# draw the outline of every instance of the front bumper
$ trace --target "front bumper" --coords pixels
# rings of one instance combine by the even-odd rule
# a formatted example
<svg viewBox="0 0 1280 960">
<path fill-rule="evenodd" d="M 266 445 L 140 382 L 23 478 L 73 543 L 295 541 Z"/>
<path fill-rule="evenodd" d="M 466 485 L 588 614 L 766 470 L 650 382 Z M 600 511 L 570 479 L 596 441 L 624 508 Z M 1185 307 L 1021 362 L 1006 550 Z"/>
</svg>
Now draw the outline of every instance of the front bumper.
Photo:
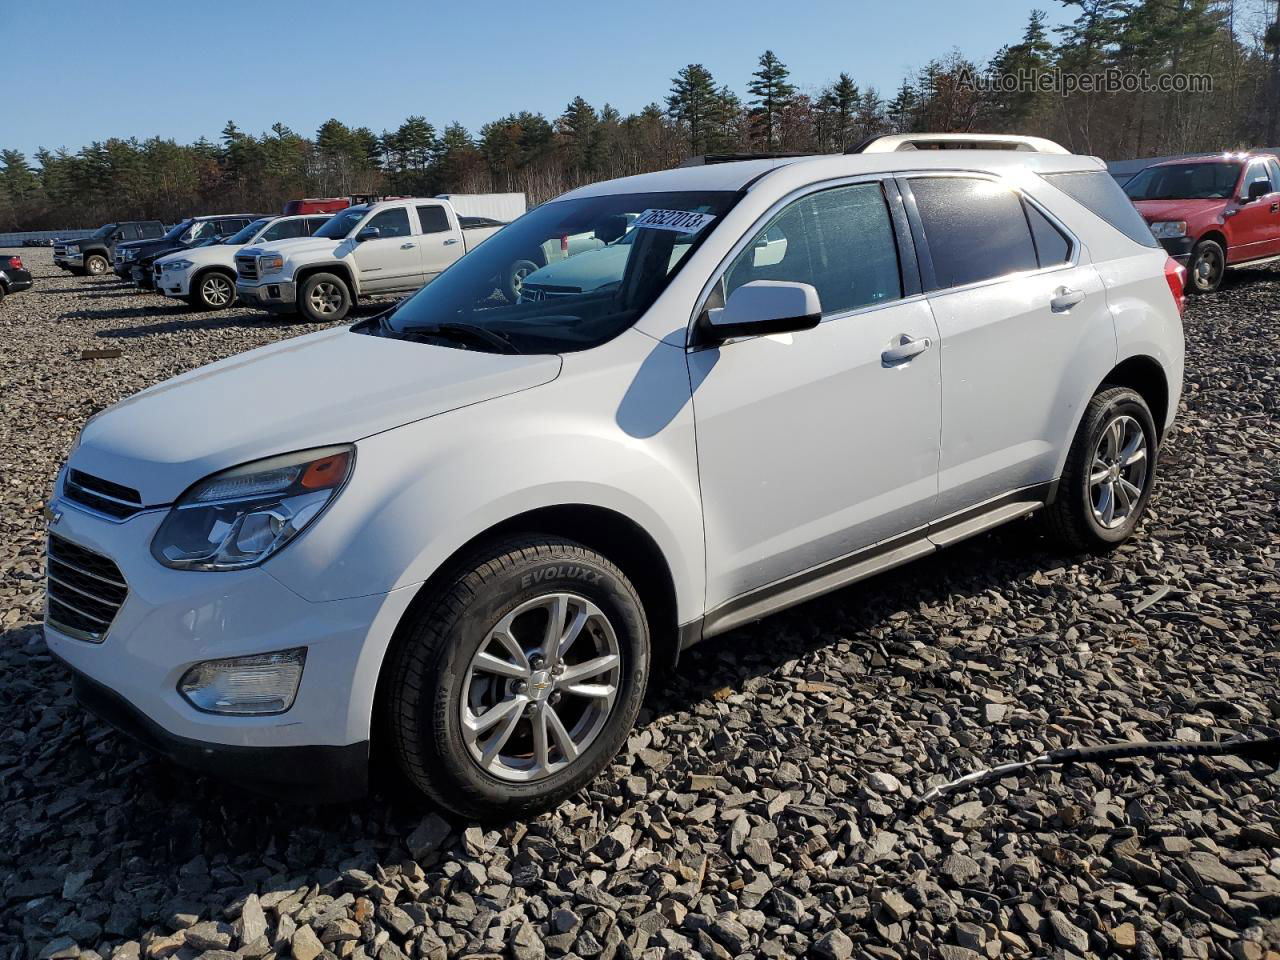
<svg viewBox="0 0 1280 960">
<path fill-rule="evenodd" d="M 251 285 L 238 280 L 236 286 L 237 297 L 243 305 L 271 310 L 293 310 L 296 303 L 295 285 L 291 282 L 264 283 L 257 285 Z"/>
<path fill-rule="evenodd" d="M 1160 244 L 1172 258 L 1185 266 L 1189 260 L 1195 241 L 1193 237 L 1186 236 L 1177 238 L 1160 239 Z"/>
<path fill-rule="evenodd" d="M 71 269 L 82 268 L 84 260 L 83 254 L 79 253 L 69 254 L 64 256 L 64 263 L 66 268 Z"/>
<path fill-rule="evenodd" d="M 153 269 L 152 274 L 156 290 L 163 295 L 176 298 L 185 298 L 189 296 L 190 290 L 191 270 L 179 270 L 161 271 L 158 275 Z"/>
<path fill-rule="evenodd" d="M 314 803 L 338 802 L 358 799 L 368 791 L 369 741 L 340 746 L 246 747 L 208 743 L 174 736 L 108 688 L 71 667 L 74 696 L 84 708 L 140 744 L 182 766 L 223 779 L 235 781 L 263 793 L 283 799 Z"/>
<path fill-rule="evenodd" d="M 352 770 L 367 757 L 377 677 L 392 634 L 412 598 L 412 588 L 334 601 L 312 602 L 300 597 L 261 567 L 222 573 L 182 571 L 162 567 L 150 554 L 150 542 L 168 510 L 145 511 L 121 522 L 100 516 L 67 501 L 58 490 L 52 534 L 114 560 L 129 589 L 100 643 L 77 639 L 46 622 L 45 633 L 48 648 L 82 678 L 76 684 L 89 708 L 142 742 L 183 763 L 236 779 L 298 786 L 304 779 L 327 799 L 333 792 L 332 773 L 356 792 L 364 789 L 363 771 L 353 782 Z M 251 655 L 302 646 L 307 648 L 306 662 L 294 703 L 284 714 L 255 716 L 227 716 L 200 712 L 178 693 L 178 682 L 192 665 L 207 660 Z M 305 801 L 313 794 L 294 789 L 294 796 Z"/>
</svg>

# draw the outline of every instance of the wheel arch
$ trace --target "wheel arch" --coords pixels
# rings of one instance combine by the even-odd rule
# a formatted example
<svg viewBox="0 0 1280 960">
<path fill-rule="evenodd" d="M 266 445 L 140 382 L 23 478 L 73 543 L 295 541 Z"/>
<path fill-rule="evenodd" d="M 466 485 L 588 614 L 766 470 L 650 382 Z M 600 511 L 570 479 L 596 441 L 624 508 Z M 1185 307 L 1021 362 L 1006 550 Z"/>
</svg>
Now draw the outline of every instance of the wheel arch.
<svg viewBox="0 0 1280 960">
<path fill-rule="evenodd" d="M 654 537 L 635 520 L 611 508 L 582 503 L 542 506 L 507 518 L 478 533 L 453 551 L 419 587 L 397 624 L 390 642 L 382 652 L 373 699 L 372 727 L 375 741 L 385 739 L 379 736 L 389 681 L 388 670 L 395 648 L 438 587 L 488 545 L 521 534 L 561 537 L 577 542 L 600 553 L 616 564 L 636 587 L 644 606 L 653 646 L 652 674 L 661 675 L 674 667 L 679 654 L 679 635 L 675 584 L 670 565 Z"/>
<path fill-rule="evenodd" d="M 1216 241 L 1223 249 L 1225 255 L 1228 251 L 1229 246 L 1227 238 L 1224 232 L 1216 226 L 1207 230 L 1196 239 L 1196 243 L 1208 240 Z"/>
<path fill-rule="evenodd" d="M 1120 362 L 1103 380 L 1098 386 L 1098 390 L 1111 386 L 1129 387 L 1142 396 L 1150 409 L 1159 435 L 1162 441 L 1169 410 L 1170 396 L 1168 377 L 1162 365 L 1153 357 L 1144 354 L 1129 357 Z"/>
<path fill-rule="evenodd" d="M 321 263 L 304 266 L 296 271 L 294 279 L 296 293 L 300 294 L 301 285 L 309 278 L 318 273 L 329 273 L 335 275 L 345 283 L 354 306 L 360 294 L 349 266 L 340 260 L 329 263 Z"/>
<path fill-rule="evenodd" d="M 190 285 L 190 290 L 193 294 L 195 289 L 205 276 L 211 273 L 221 273 L 230 280 L 233 288 L 233 295 L 237 277 L 237 275 L 234 269 L 223 264 L 213 264 L 200 268 L 193 276 Z"/>
</svg>

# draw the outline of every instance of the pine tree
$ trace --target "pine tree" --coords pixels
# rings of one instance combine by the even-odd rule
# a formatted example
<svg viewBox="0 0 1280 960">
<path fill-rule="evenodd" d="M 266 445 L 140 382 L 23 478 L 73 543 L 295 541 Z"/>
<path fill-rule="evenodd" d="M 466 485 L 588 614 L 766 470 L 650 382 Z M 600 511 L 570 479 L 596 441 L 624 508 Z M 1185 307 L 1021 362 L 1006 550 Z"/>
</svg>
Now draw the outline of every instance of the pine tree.
<svg viewBox="0 0 1280 960">
<path fill-rule="evenodd" d="M 820 110 L 829 125 L 831 147 L 838 152 L 842 152 L 852 145 L 854 134 L 854 118 L 861 96 L 858 86 L 848 73 L 842 72 L 835 83 L 828 87 L 821 97 L 819 103 Z"/>
<path fill-rule="evenodd" d="M 695 155 L 706 151 L 706 141 L 709 132 L 716 122 L 717 104 L 717 91 L 712 75 L 700 64 L 689 64 L 677 73 L 666 101 L 667 115 L 684 125 L 688 135 L 690 152 Z"/>
<path fill-rule="evenodd" d="M 914 132 L 915 128 L 915 120 L 918 107 L 918 97 L 915 89 L 908 79 L 904 79 L 895 97 L 889 101 L 886 110 L 887 119 L 893 132 L 898 133 Z"/>
<path fill-rule="evenodd" d="M 595 110 L 583 97 L 577 96 L 566 107 L 557 124 L 559 132 L 564 139 L 572 167 L 580 176 L 590 177 L 599 169 L 600 119 Z"/>
<path fill-rule="evenodd" d="M 775 147 L 779 116 L 786 103 L 795 93 L 794 87 L 788 82 L 789 71 L 771 50 L 766 50 L 758 60 L 759 67 L 747 89 L 753 98 L 751 114 L 759 137 L 765 150 L 771 150 Z"/>
</svg>

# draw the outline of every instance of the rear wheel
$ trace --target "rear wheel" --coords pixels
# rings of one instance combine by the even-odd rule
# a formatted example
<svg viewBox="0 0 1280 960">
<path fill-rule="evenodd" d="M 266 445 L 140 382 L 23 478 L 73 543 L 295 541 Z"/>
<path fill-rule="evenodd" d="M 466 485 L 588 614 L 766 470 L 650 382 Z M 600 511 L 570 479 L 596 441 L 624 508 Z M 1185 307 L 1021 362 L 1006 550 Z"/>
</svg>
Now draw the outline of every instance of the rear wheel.
<svg viewBox="0 0 1280 960">
<path fill-rule="evenodd" d="M 1155 479 L 1158 452 L 1157 431 L 1148 406 L 1140 395 L 1127 387 L 1110 387 L 1100 390 L 1089 402 L 1071 447 L 1055 501 L 1046 509 L 1045 520 L 1051 535 L 1072 552 L 1107 552 L 1130 538 L 1146 508 Z"/>
<path fill-rule="evenodd" d="M 85 257 L 84 264 L 84 269 L 87 274 L 91 276 L 101 276 L 106 272 L 109 266 L 107 259 L 103 255 L 94 253 Z"/>
<path fill-rule="evenodd" d="M 1203 240 L 1195 245 L 1188 263 L 1188 271 L 1187 288 L 1190 293 L 1212 293 L 1219 289 L 1225 274 L 1226 264 L 1226 256 L 1223 247 L 1215 240 Z"/>
<path fill-rule="evenodd" d="M 228 307 L 235 301 L 236 295 L 234 282 L 228 274 L 215 271 L 198 276 L 190 296 L 193 305 L 205 310 L 216 310 Z"/>
<path fill-rule="evenodd" d="M 387 720 L 395 751 L 407 779 L 437 803 L 470 817 L 510 817 L 553 806 L 592 780 L 620 749 L 640 709 L 649 670 L 649 634 L 639 595 L 623 573 L 606 558 L 568 540 L 532 537 L 500 543 L 464 563 L 407 628 L 388 662 Z"/>
<path fill-rule="evenodd" d="M 297 303 L 299 310 L 308 321 L 315 322 L 334 322 L 342 320 L 350 310 L 352 300 L 350 292 L 345 282 L 338 276 L 327 273 L 317 273 L 305 279 L 298 290 Z"/>
</svg>

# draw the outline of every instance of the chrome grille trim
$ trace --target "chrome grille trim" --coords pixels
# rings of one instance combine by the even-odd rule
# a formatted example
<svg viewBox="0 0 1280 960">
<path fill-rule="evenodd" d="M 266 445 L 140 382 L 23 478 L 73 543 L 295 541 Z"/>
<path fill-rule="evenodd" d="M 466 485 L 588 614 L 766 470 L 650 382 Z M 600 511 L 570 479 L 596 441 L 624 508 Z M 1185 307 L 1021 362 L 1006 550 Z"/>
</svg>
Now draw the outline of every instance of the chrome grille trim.
<svg viewBox="0 0 1280 960">
<path fill-rule="evenodd" d="M 45 621 L 47 625 L 60 632 L 84 641 L 98 643 L 102 641 L 128 595 L 127 583 L 114 562 L 107 557 L 51 533 L 47 542 Z"/>
<path fill-rule="evenodd" d="M 69 502 L 107 516 L 117 522 L 127 519 L 144 510 L 140 493 L 133 489 L 73 469 L 68 471 L 63 483 L 63 496 Z"/>
</svg>

